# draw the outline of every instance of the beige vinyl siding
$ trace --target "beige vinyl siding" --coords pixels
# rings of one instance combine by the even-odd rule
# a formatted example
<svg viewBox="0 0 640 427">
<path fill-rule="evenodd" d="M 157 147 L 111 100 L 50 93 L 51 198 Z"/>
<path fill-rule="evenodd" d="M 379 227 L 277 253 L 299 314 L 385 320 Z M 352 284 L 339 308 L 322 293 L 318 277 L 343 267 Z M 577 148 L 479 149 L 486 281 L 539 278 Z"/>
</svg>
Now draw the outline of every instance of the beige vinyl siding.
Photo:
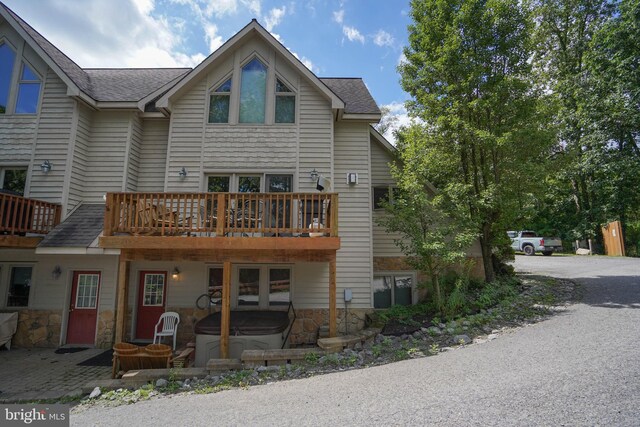
<svg viewBox="0 0 640 427">
<path fill-rule="evenodd" d="M 139 169 L 141 153 L 141 149 L 143 136 L 143 128 L 142 121 L 137 114 L 132 113 L 130 119 L 130 139 L 129 156 L 127 166 L 127 170 L 126 191 L 137 191 L 139 179 Z"/>
<path fill-rule="evenodd" d="M 140 148 L 139 171 L 137 191 L 144 192 L 156 192 L 163 191 L 164 187 L 166 160 L 169 128 L 169 120 L 145 120 L 143 123 L 143 135 Z"/>
<path fill-rule="evenodd" d="M 370 144 L 371 146 L 371 166 L 372 182 L 370 188 L 370 197 L 373 198 L 373 187 L 393 185 L 395 181 L 391 175 L 389 166 L 389 162 L 392 160 L 391 153 L 378 142 L 372 140 Z M 375 220 L 385 214 L 383 210 L 372 210 L 373 224 L 372 228 L 373 236 L 373 257 L 398 257 L 403 255 L 399 248 L 395 245 L 394 240 L 400 238 L 399 233 L 389 233 L 382 227 L 377 224 Z"/>
<path fill-rule="evenodd" d="M 128 134 L 130 113 L 122 112 L 107 112 L 103 111 L 94 114 L 92 131 L 87 156 L 87 170 L 84 178 L 85 180 L 84 203 L 104 203 L 103 195 L 107 192 L 117 192 L 122 191 L 122 185 L 124 177 L 125 150 Z"/>
<path fill-rule="evenodd" d="M 329 268 L 328 263 L 308 263 L 303 262 L 296 263 L 293 269 L 293 287 L 292 292 L 293 298 L 293 302 L 295 309 L 315 308 L 328 308 L 329 304 Z M 338 294 L 338 302 L 342 299 Z"/>
<path fill-rule="evenodd" d="M 205 132 L 204 153 L 204 170 L 210 169 L 243 170 L 265 171 L 271 169 L 296 169 L 296 128 L 291 126 L 278 126 L 274 125 L 248 126 L 244 125 L 230 126 L 208 125 Z"/>
<path fill-rule="evenodd" d="M 172 111 L 170 133 L 168 168 L 166 172 L 166 191 L 189 191 L 194 192 L 200 190 L 200 168 L 202 153 L 202 146 L 205 106 L 206 82 L 201 81 L 174 103 Z M 186 168 L 188 174 L 185 178 L 181 178 L 178 173 L 182 167 Z"/>
<path fill-rule="evenodd" d="M 369 166 L 368 162 L 370 146 L 368 124 L 364 123 L 351 123 L 339 122 L 335 124 L 334 171 L 334 190 L 339 193 L 339 235 L 341 239 L 341 249 L 337 251 L 337 269 L 338 297 L 342 294 L 344 288 L 351 288 L 353 292 L 352 308 L 371 308 L 372 257 L 371 250 L 371 208 Z M 355 185 L 347 185 L 345 176 L 349 172 L 356 172 L 359 176 L 359 183 Z"/>
<path fill-rule="evenodd" d="M 0 254 L 0 308 L 5 307 L 7 298 L 7 288 L 11 267 L 18 265 L 33 265 L 32 282 L 29 300 L 29 309 L 55 310 L 67 307 L 71 296 L 71 287 L 74 271 L 101 271 L 101 281 L 99 299 L 99 308 L 103 310 L 115 308 L 118 256 L 78 255 L 36 255 L 33 250 L 1 249 Z M 62 273 L 58 279 L 54 279 L 51 274 L 56 266 L 61 266 Z"/>
<path fill-rule="evenodd" d="M 2 155 L 0 159 L 0 166 L 4 165 L 13 164 L 27 166 L 31 158 L 32 146 L 36 131 L 37 119 L 36 115 L 8 115 L 0 114 L 0 147 L 2 147 Z"/>
<path fill-rule="evenodd" d="M 333 141 L 332 126 L 333 119 L 330 104 L 319 92 L 306 81 L 302 79 L 298 96 L 299 110 L 299 183 L 298 188 L 300 192 L 316 191 L 315 184 L 310 178 L 310 172 L 315 168 L 321 174 L 327 177 L 331 177 L 331 146 Z"/>
<path fill-rule="evenodd" d="M 80 104 L 78 106 L 78 120 L 77 124 L 75 145 L 73 153 L 73 161 L 69 185 L 69 189 L 68 210 L 72 210 L 82 202 L 84 187 L 84 179 L 87 169 L 88 144 L 90 143 L 91 133 L 92 111 Z"/>
<path fill-rule="evenodd" d="M 67 160 L 68 146 L 70 142 L 74 103 L 72 99 L 67 96 L 67 87 L 52 70 L 48 70 L 41 102 L 41 109 L 37 132 L 37 141 L 34 154 L 34 168 L 30 183 L 29 197 L 57 203 L 61 203 Z M 37 166 L 44 162 L 48 159 L 52 166 L 51 171 L 45 174 Z"/>
</svg>

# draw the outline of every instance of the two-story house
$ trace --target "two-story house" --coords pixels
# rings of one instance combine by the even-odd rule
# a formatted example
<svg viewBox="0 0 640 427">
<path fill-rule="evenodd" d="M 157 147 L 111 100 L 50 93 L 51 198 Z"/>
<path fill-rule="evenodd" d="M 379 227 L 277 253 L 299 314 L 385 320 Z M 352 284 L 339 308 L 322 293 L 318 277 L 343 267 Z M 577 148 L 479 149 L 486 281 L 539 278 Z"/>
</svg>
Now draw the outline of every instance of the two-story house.
<svg viewBox="0 0 640 427">
<path fill-rule="evenodd" d="M 365 314 L 377 307 L 416 303 L 416 273 L 407 268 L 391 236 L 374 223 L 379 199 L 390 193 L 393 183 L 388 166 L 394 148 L 370 126 L 381 118 L 378 107 L 360 78 L 318 78 L 254 20 L 193 69 L 82 69 L 6 6 L 0 5 L 0 310 L 20 312 L 15 346 L 97 345 L 104 348 L 122 340 L 149 340 L 160 313 L 173 310 L 181 315 L 179 342 L 193 339 L 194 324 L 211 310 L 210 302 L 220 305 L 223 327 L 231 310 L 279 310 L 292 303 L 297 316 L 289 338 L 291 344 L 314 342 L 322 326 L 332 335 L 364 327 Z"/>
</svg>

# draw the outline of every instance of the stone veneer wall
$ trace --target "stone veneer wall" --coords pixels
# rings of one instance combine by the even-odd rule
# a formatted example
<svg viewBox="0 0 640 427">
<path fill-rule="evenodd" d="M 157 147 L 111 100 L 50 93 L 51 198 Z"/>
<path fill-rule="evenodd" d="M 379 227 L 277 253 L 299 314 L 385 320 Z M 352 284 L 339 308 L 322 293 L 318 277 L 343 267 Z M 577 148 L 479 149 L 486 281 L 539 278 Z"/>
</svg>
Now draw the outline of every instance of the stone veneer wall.
<svg viewBox="0 0 640 427">
<path fill-rule="evenodd" d="M 296 346 L 306 344 L 315 345 L 319 335 L 319 331 L 322 326 L 328 327 L 329 323 L 329 309 L 296 309 L 296 320 L 293 325 L 289 339 L 290 346 Z M 374 310 L 372 309 L 348 309 L 347 314 L 347 321 L 345 321 L 345 309 L 337 309 L 337 324 L 338 334 L 343 335 L 347 333 L 347 324 L 349 334 L 364 329 L 366 320 L 366 315 Z"/>
<path fill-rule="evenodd" d="M 112 347 L 115 336 L 115 314 L 113 310 L 104 310 L 99 313 L 97 327 L 96 347 L 101 348 L 105 348 L 107 349 Z"/>
<path fill-rule="evenodd" d="M 12 347 L 23 348 L 46 347 L 58 347 L 60 342 L 61 326 L 62 321 L 61 310 L 36 310 L 24 309 L 18 311 L 19 315 L 18 320 L 17 330 L 12 340 Z"/>
</svg>

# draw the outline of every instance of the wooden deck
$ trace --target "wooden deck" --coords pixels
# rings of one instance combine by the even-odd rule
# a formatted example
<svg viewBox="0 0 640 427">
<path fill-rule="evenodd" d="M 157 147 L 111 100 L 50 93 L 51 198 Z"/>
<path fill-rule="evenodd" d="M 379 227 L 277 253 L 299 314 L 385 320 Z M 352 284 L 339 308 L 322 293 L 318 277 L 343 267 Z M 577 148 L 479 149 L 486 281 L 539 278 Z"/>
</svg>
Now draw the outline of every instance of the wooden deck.
<svg viewBox="0 0 640 427">
<path fill-rule="evenodd" d="M 10 194 L 0 193 L 0 247 L 33 248 L 42 240 L 41 236 L 47 234 L 60 223 L 61 215 L 61 205 Z"/>
</svg>

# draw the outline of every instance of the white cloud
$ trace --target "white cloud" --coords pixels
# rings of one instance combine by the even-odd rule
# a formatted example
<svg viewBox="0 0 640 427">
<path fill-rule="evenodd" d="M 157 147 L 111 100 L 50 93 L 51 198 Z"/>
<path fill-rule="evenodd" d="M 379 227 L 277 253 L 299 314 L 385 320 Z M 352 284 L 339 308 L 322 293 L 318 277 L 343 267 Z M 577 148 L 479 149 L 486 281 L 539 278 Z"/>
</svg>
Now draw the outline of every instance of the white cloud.
<svg viewBox="0 0 640 427">
<path fill-rule="evenodd" d="M 312 62 L 312 61 L 305 57 L 300 57 L 297 53 L 290 50 L 289 50 L 293 56 L 302 62 L 308 69 L 317 74 L 318 70 L 318 69 Z"/>
<path fill-rule="evenodd" d="M 419 120 L 410 117 L 404 105 L 404 103 L 395 101 L 389 104 L 383 105 L 381 107 L 389 108 L 389 113 L 397 118 L 397 120 L 385 133 L 384 135 L 394 146 L 396 143 L 394 132 L 396 130 L 402 126 L 407 126 Z"/>
<path fill-rule="evenodd" d="M 343 26 L 343 34 L 351 41 L 358 41 L 363 44 L 364 44 L 365 40 L 364 36 L 356 29 L 357 28 L 346 26 L 347 25 Z"/>
<path fill-rule="evenodd" d="M 380 30 L 374 35 L 373 40 L 376 45 L 381 47 L 388 46 L 392 46 L 394 42 L 394 39 L 391 34 L 388 33 L 383 30 Z"/>
<path fill-rule="evenodd" d="M 273 28 L 279 24 L 286 13 L 286 6 L 282 6 L 281 8 L 274 8 L 270 10 L 268 14 L 264 17 L 266 29 L 271 32 Z"/>
<path fill-rule="evenodd" d="M 194 66 L 204 58 L 203 53 L 190 51 L 185 44 L 182 36 L 184 28 L 182 20 L 153 15 L 155 2 L 151 0 L 112 0 L 108 2 L 101 0 L 85 0 L 81 9 L 73 2 L 52 2 L 45 8 L 37 8 L 17 1 L 9 6 L 78 64 L 84 67 L 173 67 Z"/>
<path fill-rule="evenodd" d="M 218 36 L 218 28 L 215 24 L 207 23 L 204 27 L 205 34 L 205 38 L 208 43 L 209 47 L 209 53 L 213 52 L 221 46 L 225 42 L 219 34 Z"/>
<path fill-rule="evenodd" d="M 335 11 L 333 13 L 333 20 L 338 23 L 341 24 L 343 23 L 344 19 L 344 14 L 345 12 L 342 8 L 341 10 Z"/>
<path fill-rule="evenodd" d="M 204 9 L 202 9 L 199 5 L 195 5 L 205 12 L 205 16 L 210 17 L 214 15 L 217 17 L 222 17 L 226 15 L 231 15 L 236 13 L 238 9 L 238 0 L 209 0 Z"/>
<path fill-rule="evenodd" d="M 398 66 L 402 64 L 407 62 L 407 59 L 404 53 L 405 52 L 402 52 L 399 57 L 397 63 Z"/>
</svg>

